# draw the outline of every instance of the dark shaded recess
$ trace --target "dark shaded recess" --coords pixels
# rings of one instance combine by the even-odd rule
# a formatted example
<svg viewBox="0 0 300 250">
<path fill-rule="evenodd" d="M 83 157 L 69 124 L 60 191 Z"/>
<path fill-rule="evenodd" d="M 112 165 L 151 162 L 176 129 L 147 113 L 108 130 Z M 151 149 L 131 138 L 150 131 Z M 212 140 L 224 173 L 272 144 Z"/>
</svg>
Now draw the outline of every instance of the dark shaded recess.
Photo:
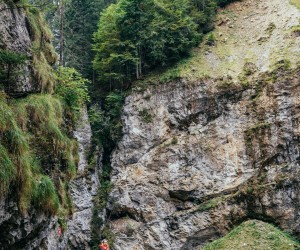
<svg viewBox="0 0 300 250">
<path fill-rule="evenodd" d="M 169 194 L 170 198 L 177 199 L 184 202 L 185 201 L 189 201 L 194 202 L 195 200 L 194 194 L 194 190 L 190 191 L 182 190 L 169 190 Z"/>
<path fill-rule="evenodd" d="M 196 106 L 194 112 L 183 119 L 177 119 L 177 124 L 170 124 L 171 127 L 175 127 L 181 131 L 186 131 L 192 123 L 199 123 L 199 117 L 202 116 L 206 117 L 204 126 L 205 125 L 213 121 L 219 117 L 224 113 L 229 111 L 227 105 L 232 104 L 239 102 L 242 98 L 242 90 L 238 89 L 239 90 L 231 89 L 233 90 L 222 91 L 214 95 L 209 95 L 197 100 L 193 100 L 194 105 L 190 103 L 187 104 L 187 109 L 192 109 L 189 107 Z M 168 112 L 176 117 L 176 108 L 171 106 L 172 107 L 168 107 Z"/>
<path fill-rule="evenodd" d="M 218 231 L 218 229 L 214 227 L 210 227 L 212 228 L 208 228 L 198 231 L 198 233 L 197 234 L 193 236 L 188 238 L 187 242 L 181 247 L 181 250 L 184 250 L 197 249 L 197 247 L 204 245 L 198 243 L 201 242 L 205 243 L 213 241 L 222 236 Z"/>
</svg>

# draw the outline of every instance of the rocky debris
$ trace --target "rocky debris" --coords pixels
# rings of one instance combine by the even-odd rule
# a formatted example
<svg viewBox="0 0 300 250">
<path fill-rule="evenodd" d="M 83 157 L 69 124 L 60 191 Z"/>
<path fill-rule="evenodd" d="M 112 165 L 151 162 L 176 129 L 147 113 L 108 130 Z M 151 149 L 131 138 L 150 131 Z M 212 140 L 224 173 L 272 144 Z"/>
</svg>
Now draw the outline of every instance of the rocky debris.
<svg viewBox="0 0 300 250">
<path fill-rule="evenodd" d="M 184 67 L 184 71 L 190 70 L 185 74 L 189 77 L 193 76 L 193 81 L 202 76 L 221 77 L 225 75 L 231 75 L 237 82 L 239 74 L 243 72 L 243 66 L 249 61 L 253 63 L 257 66 L 257 73 L 265 72 L 272 69 L 273 64 L 279 60 L 288 58 L 295 67 L 298 60 L 300 51 L 300 40 L 298 35 L 293 30 L 299 26 L 300 11 L 295 6 L 291 5 L 289 0 L 269 0 L 265 1 L 255 0 L 246 0 L 244 1 L 236 1 L 225 8 L 219 10 L 214 34 L 224 34 L 221 36 L 216 36 L 216 46 L 210 47 L 211 53 L 205 53 L 207 48 L 203 46 L 196 52 L 198 56 Z M 197 72 L 192 72 L 195 67 Z M 277 25 L 272 28 L 271 24 Z"/>
</svg>

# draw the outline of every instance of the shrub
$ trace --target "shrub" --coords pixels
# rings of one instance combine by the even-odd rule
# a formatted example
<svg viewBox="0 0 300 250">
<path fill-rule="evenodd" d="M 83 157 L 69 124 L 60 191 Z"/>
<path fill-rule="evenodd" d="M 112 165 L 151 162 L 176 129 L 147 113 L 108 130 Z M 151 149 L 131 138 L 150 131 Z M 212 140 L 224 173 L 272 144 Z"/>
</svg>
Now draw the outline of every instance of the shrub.
<svg viewBox="0 0 300 250">
<path fill-rule="evenodd" d="M 8 50 L 0 50 L 0 80 L 1 82 L 1 79 L 6 86 L 13 80 L 12 78 L 18 74 L 16 70 L 15 70 L 18 65 L 21 65 L 25 63 L 27 59 L 28 59 L 26 55 L 21 53 Z"/>
<path fill-rule="evenodd" d="M 89 102 L 89 98 L 87 85 L 89 81 L 81 76 L 74 68 L 61 67 L 58 72 L 59 78 L 58 76 L 59 83 L 55 89 L 55 93 L 62 98 L 71 111 L 77 115 L 77 119 L 82 108 L 86 102 Z"/>
</svg>

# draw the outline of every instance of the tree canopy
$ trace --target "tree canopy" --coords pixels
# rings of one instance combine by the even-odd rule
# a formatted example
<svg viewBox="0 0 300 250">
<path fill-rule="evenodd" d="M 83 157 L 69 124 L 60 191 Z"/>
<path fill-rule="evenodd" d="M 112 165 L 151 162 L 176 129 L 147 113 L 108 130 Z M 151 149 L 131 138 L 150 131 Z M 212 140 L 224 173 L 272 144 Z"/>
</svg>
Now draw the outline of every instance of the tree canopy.
<svg viewBox="0 0 300 250">
<path fill-rule="evenodd" d="M 168 66 L 189 54 L 190 50 L 198 44 L 205 33 L 211 30 L 216 10 L 218 5 L 223 5 L 231 0 L 121 0 L 116 4 L 112 4 L 101 14 L 97 31 L 94 35 L 94 44 L 93 48 L 96 53 L 93 64 L 98 76 L 102 88 L 118 88 L 124 84 L 142 77 L 144 73 L 154 68 Z"/>
</svg>

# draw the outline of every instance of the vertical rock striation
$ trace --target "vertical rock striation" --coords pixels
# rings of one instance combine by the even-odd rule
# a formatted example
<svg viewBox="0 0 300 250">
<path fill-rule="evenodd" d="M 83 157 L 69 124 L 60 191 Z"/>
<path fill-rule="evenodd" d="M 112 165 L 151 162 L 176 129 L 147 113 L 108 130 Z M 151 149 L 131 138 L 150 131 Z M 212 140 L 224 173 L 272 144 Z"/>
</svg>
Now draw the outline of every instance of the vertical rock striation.
<svg viewBox="0 0 300 250">
<path fill-rule="evenodd" d="M 46 247 L 45 249 L 53 250 L 64 249 L 90 249 L 89 244 L 91 237 L 91 223 L 93 212 L 93 198 L 97 193 L 99 185 L 99 179 L 98 177 L 101 166 L 99 165 L 89 167 L 87 159 L 91 144 L 91 138 L 92 134 L 90 125 L 88 119 L 87 110 L 84 108 L 81 121 L 78 125 L 74 134 L 79 144 L 79 157 L 80 155 L 77 176 L 70 184 L 70 191 L 74 205 L 74 212 L 67 222 L 67 229 L 60 238 L 58 234 L 59 226 L 57 223 L 55 229 L 51 231 L 47 238 L 45 243 Z"/>
<path fill-rule="evenodd" d="M 92 134 L 90 125 L 88 119 L 87 111 L 84 110 L 82 122 L 75 132 L 75 137 L 77 138 L 79 145 L 79 155 L 80 157 L 78 169 L 78 177 L 70 183 L 71 193 L 75 208 L 74 214 L 67 224 L 68 228 L 65 238 L 72 249 L 89 249 L 89 243 L 91 239 L 91 223 L 93 212 L 93 197 L 96 196 L 99 185 L 99 177 L 100 166 L 93 166 L 90 170 L 87 160 L 87 153 L 89 152 L 91 144 L 91 138 Z"/>
</svg>

